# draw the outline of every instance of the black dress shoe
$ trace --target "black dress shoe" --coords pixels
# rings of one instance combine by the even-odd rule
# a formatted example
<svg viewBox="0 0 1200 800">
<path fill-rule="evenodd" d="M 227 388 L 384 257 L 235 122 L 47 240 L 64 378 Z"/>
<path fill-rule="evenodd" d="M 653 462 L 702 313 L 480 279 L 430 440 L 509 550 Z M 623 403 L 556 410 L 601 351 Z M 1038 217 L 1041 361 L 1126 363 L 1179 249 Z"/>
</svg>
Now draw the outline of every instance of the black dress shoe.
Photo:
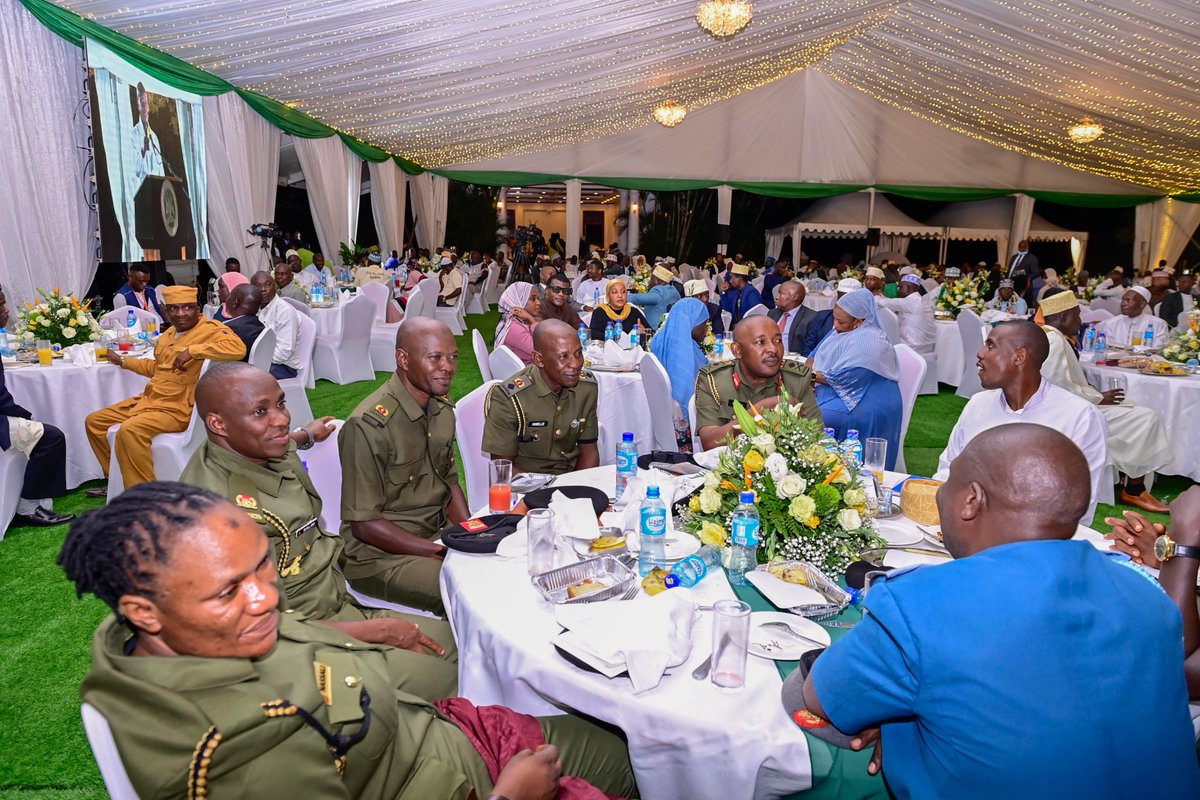
<svg viewBox="0 0 1200 800">
<path fill-rule="evenodd" d="M 12 527 L 27 526 L 52 526 L 66 523 L 75 519 L 75 514 L 60 514 L 40 506 L 35 512 L 29 515 L 17 514 L 13 517 Z"/>
<path fill-rule="evenodd" d="M 86 496 L 96 498 L 107 498 L 107 486 L 102 487 L 86 489 L 85 494 Z"/>
</svg>

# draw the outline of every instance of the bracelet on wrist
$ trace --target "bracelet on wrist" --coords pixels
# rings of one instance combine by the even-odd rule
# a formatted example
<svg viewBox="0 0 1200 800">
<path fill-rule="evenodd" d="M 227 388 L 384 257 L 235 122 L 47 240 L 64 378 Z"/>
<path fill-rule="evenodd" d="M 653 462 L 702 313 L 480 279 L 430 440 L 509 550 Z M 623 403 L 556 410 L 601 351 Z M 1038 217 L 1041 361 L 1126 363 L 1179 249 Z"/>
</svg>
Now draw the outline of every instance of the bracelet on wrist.
<svg viewBox="0 0 1200 800">
<path fill-rule="evenodd" d="M 312 448 L 315 443 L 315 439 L 311 433 L 304 427 L 298 427 L 294 432 L 303 433 L 306 437 L 305 443 L 296 445 L 299 450 L 307 450 Z"/>
</svg>

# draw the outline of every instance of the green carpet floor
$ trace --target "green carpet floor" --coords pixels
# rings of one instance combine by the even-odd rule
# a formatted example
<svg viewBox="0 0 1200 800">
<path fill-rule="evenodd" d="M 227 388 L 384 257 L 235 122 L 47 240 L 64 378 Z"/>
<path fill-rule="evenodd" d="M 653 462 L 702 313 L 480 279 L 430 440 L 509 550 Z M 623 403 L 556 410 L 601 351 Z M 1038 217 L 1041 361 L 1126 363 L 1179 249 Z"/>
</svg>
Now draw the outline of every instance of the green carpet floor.
<svg viewBox="0 0 1200 800">
<path fill-rule="evenodd" d="M 78 601 L 55 561 L 68 526 L 49 528 L 17 528 L 9 530 L 0 545 L 0 597 L 5 607 L 5 622 L 0 628 L 0 798 L 72 800 L 107 796 L 83 731 L 79 713 L 78 686 L 90 666 L 90 637 L 107 610 L 93 597 Z M 909 472 L 929 476 L 936 470 L 937 459 L 965 402 L 944 385 L 940 394 L 918 398 L 904 448 Z M 386 373 L 377 373 L 376 380 L 341 386 L 322 381 L 309 394 L 314 414 L 344 418 L 365 395 L 389 377 Z M 450 395 L 457 400 L 482 382 L 468 334 L 458 338 L 460 362 Z M 79 513 L 102 502 L 84 497 L 84 486 L 56 503 L 57 510 Z M 1192 484 L 1186 479 L 1170 477 L 1159 480 L 1155 493 L 1167 502 Z M 498 315 L 493 312 L 470 319 L 490 344 Z M 1094 527 L 1107 531 L 1103 518 L 1117 512 L 1112 506 L 1099 506 Z"/>
</svg>

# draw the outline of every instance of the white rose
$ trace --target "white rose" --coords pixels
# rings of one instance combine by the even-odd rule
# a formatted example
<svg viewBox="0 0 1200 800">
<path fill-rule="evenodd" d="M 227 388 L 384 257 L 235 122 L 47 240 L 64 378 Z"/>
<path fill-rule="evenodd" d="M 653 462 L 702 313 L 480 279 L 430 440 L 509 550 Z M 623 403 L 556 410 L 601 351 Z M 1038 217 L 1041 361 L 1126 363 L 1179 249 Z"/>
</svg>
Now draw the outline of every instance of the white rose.
<svg viewBox="0 0 1200 800">
<path fill-rule="evenodd" d="M 773 435 L 767 433 L 764 433 L 751 437 L 751 443 L 765 455 L 769 455 L 774 453 L 776 449 L 775 443 Z"/>
<path fill-rule="evenodd" d="M 767 471 L 776 483 L 788 473 L 788 466 L 785 458 L 780 453 L 776 452 L 769 455 L 765 461 L 765 467 Z"/>
<path fill-rule="evenodd" d="M 847 506 L 856 507 L 866 504 L 866 494 L 864 490 L 860 488 L 853 488 L 846 490 L 843 494 L 843 500 Z"/>
<path fill-rule="evenodd" d="M 63 319 L 67 318 L 70 314 L 70 310 L 66 308 L 59 308 L 55 313 L 56 317 Z"/>
<path fill-rule="evenodd" d="M 714 490 L 719 488 L 722 480 L 719 474 L 714 470 L 708 473 L 705 477 L 703 485 L 705 489 L 709 489 Z"/>
<path fill-rule="evenodd" d="M 717 512 L 721 504 L 721 496 L 716 490 L 708 489 L 703 489 L 699 495 L 701 508 L 702 513 L 709 514 Z"/>
<path fill-rule="evenodd" d="M 77 332 L 75 328 L 67 326 L 63 328 L 62 333 L 65 339 L 69 339 L 74 338 Z"/>
<path fill-rule="evenodd" d="M 85 327 L 88 325 L 88 321 L 84 316 L 80 315 L 75 319 L 74 324 L 78 327 Z"/>
<path fill-rule="evenodd" d="M 841 510 L 837 515 L 837 522 L 845 531 L 855 531 L 862 527 L 862 521 L 859 512 L 853 509 L 849 508 Z"/>
<path fill-rule="evenodd" d="M 776 492 L 778 497 L 785 499 L 796 497 L 804 493 L 807 487 L 807 481 L 802 477 L 794 473 L 790 473 L 785 475 L 780 479 L 776 481 Z"/>
<path fill-rule="evenodd" d="M 32 341 L 35 339 L 35 335 L 31 332 L 27 331 L 22 334 L 22 339 L 26 341 Z"/>
</svg>

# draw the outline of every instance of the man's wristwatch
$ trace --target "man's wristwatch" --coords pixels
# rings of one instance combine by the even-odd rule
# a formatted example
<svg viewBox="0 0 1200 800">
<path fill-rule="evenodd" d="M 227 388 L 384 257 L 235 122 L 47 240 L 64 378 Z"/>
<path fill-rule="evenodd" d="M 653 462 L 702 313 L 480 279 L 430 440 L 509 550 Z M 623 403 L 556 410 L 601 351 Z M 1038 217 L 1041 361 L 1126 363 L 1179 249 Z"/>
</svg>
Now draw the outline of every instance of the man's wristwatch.
<svg viewBox="0 0 1200 800">
<path fill-rule="evenodd" d="M 1154 545 L 1154 555 L 1160 562 L 1164 563 L 1177 556 L 1191 558 L 1200 560 L 1200 547 L 1178 544 L 1167 535 L 1163 534 L 1156 539 Z"/>
<path fill-rule="evenodd" d="M 312 434 L 304 427 L 297 427 L 294 432 L 302 433 L 307 437 L 307 441 L 303 444 L 298 444 L 297 446 L 299 450 L 307 450 L 312 448 L 315 443 L 315 440 Z"/>
</svg>

